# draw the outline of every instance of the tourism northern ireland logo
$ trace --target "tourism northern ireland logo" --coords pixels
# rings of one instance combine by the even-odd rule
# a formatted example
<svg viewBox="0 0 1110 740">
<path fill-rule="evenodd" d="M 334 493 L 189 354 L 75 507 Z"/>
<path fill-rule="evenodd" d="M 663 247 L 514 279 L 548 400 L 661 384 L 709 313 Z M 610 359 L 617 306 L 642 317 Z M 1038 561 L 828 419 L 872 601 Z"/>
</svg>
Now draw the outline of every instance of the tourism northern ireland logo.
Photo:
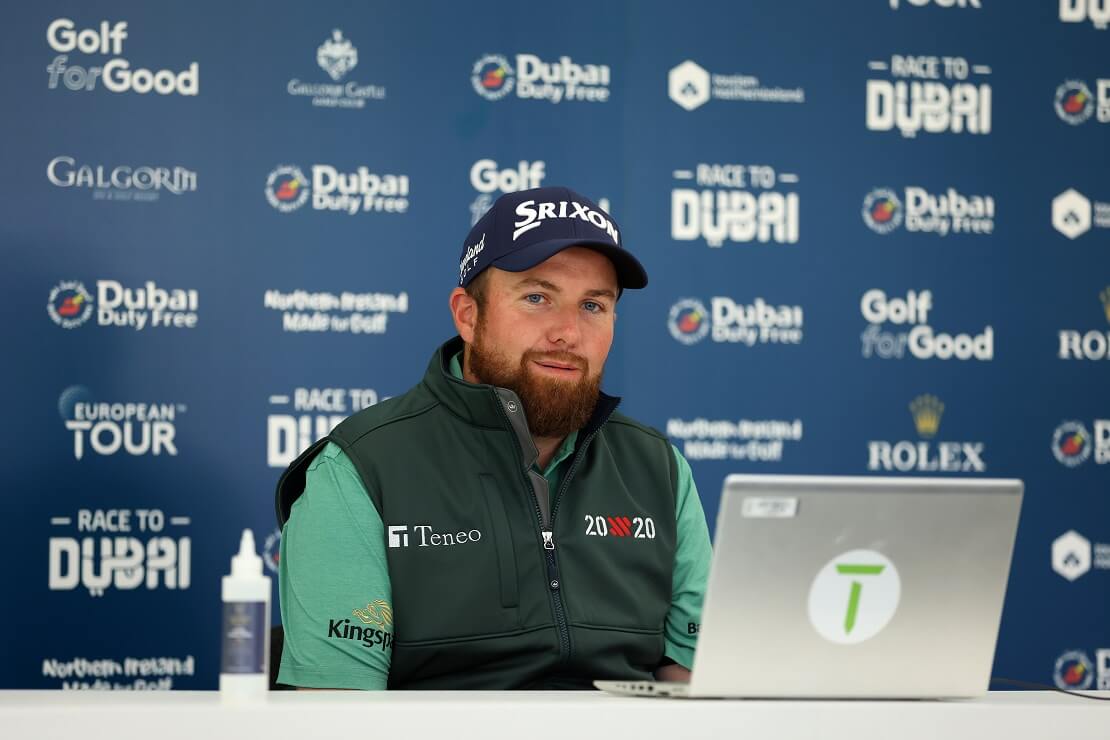
<svg viewBox="0 0 1110 740">
<path fill-rule="evenodd" d="M 515 97 L 523 99 L 546 100 L 553 104 L 572 101 L 606 103 L 610 97 L 611 68 L 604 64 L 579 64 L 567 56 L 560 56 L 558 61 L 544 61 L 534 54 L 522 53 L 515 56 L 515 64 L 502 54 L 485 54 L 477 59 L 471 69 L 471 84 L 476 93 L 487 100 L 498 101 L 515 92 Z"/>
<path fill-rule="evenodd" d="M 1064 360 L 1070 359 L 1099 361 L 1110 358 L 1110 331 L 1093 329 L 1082 333 L 1078 330 L 1059 330 L 1059 341 L 1058 358 Z M 1105 319 L 1110 323 L 1110 286 L 1108 286 L 1099 293 Z"/>
<path fill-rule="evenodd" d="M 1093 456 L 1096 465 L 1110 464 L 1110 419 L 1094 419 L 1092 425 L 1093 435 L 1088 431 L 1088 427 L 1081 421 L 1075 420 L 1064 421 L 1056 427 L 1052 437 L 1052 451 L 1058 462 L 1066 467 L 1073 468 L 1080 466 Z"/>
<path fill-rule="evenodd" d="M 1066 580 L 1073 582 L 1093 570 L 1104 571 L 1110 570 L 1110 543 L 1094 542 L 1075 530 L 1069 530 L 1055 539 L 1051 547 L 1051 564 L 1053 571 Z"/>
<path fill-rule="evenodd" d="M 316 50 L 316 63 L 329 77 L 331 81 L 304 81 L 298 78 L 291 79 L 287 84 L 287 93 L 292 96 L 309 97 L 313 106 L 331 108 L 364 109 L 368 101 L 386 99 L 386 87 L 374 84 L 368 84 L 352 80 L 341 82 L 359 63 L 358 51 L 351 41 L 343 36 L 343 30 L 335 29 Z"/>
<path fill-rule="evenodd" d="M 894 563 L 882 553 L 872 550 L 859 549 L 846 552 L 832 559 L 819 571 L 811 585 L 807 603 L 809 620 L 816 631 L 825 639 L 834 643 L 847 645 L 861 643 L 874 637 L 887 627 L 897 612 L 901 594 L 900 578 Z"/>
<path fill-rule="evenodd" d="M 1073 240 L 1095 228 L 1110 228 L 1110 203 L 1093 201 L 1072 187 L 1053 198 L 1051 212 L 1053 227 L 1060 233 Z"/>
<path fill-rule="evenodd" d="M 800 87 L 767 86 L 755 75 L 734 73 L 727 74 L 711 73 L 694 61 L 686 60 L 672 68 L 668 74 L 667 88 L 670 99 L 685 110 L 690 111 L 695 110 L 713 99 L 738 102 L 775 103 L 793 103 L 800 104 L 805 102 L 805 90 Z"/>
<path fill-rule="evenodd" d="M 936 396 L 925 394 L 914 398 L 909 405 L 915 430 L 920 439 L 895 441 L 873 440 L 868 441 L 868 462 L 867 467 L 869 471 L 982 473 L 986 471 L 983 442 L 947 441 L 935 441 L 946 406 Z"/>
<path fill-rule="evenodd" d="M 871 78 L 866 81 L 866 128 L 871 131 L 885 132 L 897 129 L 903 137 L 912 138 L 922 131 L 929 134 L 954 133 L 989 134 L 992 126 L 992 90 L 990 84 L 981 80 L 990 76 L 993 70 L 987 65 L 970 63 L 967 59 L 957 56 L 893 55 L 889 60 L 874 60 L 867 62 Z M 889 79 L 878 79 L 880 73 Z"/>
<path fill-rule="evenodd" d="M 992 196 L 964 195 L 951 188 L 941 193 L 930 193 L 924 187 L 906 186 L 902 198 L 891 188 L 877 188 L 868 193 L 863 202 L 862 214 L 865 224 L 873 231 L 880 234 L 889 234 L 904 224 L 908 233 L 927 233 L 942 237 L 952 234 L 991 234 L 994 228 L 995 204 Z"/>
</svg>

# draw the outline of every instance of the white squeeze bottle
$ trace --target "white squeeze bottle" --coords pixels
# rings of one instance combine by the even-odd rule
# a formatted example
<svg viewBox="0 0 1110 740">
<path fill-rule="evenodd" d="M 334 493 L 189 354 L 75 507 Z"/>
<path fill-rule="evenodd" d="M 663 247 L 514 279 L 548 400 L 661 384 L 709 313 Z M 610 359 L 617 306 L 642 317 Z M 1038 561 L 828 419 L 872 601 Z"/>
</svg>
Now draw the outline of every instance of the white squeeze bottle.
<svg viewBox="0 0 1110 740">
<path fill-rule="evenodd" d="M 254 538 L 251 529 L 244 529 L 238 554 L 232 558 L 230 575 L 222 577 L 222 595 L 223 611 L 221 637 L 222 643 L 222 654 L 219 690 L 227 696 L 265 696 L 269 686 L 269 647 L 271 579 L 263 574 L 262 558 L 256 554 Z"/>
</svg>

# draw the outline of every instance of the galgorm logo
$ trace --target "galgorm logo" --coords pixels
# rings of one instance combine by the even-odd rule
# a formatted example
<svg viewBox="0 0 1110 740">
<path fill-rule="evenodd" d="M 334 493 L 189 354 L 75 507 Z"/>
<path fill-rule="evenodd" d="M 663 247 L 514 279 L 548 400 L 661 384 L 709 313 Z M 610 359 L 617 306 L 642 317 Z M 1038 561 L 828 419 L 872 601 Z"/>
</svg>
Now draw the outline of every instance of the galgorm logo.
<svg viewBox="0 0 1110 740">
<path fill-rule="evenodd" d="M 815 630 L 826 640 L 840 644 L 857 644 L 878 635 L 890 622 L 896 613 L 900 598 L 900 579 L 894 564 L 885 556 L 877 551 L 860 549 L 847 552 L 830 560 L 819 572 L 811 585 L 808 601 L 808 616 Z"/>
<path fill-rule="evenodd" d="M 452 546 L 479 542 L 482 538 L 482 533 L 476 529 L 442 533 L 434 531 L 433 527 L 429 525 L 416 525 L 411 528 L 416 547 L 433 547 Z M 409 525 L 389 525 L 387 529 L 388 548 L 401 548 L 410 546 Z"/>
</svg>

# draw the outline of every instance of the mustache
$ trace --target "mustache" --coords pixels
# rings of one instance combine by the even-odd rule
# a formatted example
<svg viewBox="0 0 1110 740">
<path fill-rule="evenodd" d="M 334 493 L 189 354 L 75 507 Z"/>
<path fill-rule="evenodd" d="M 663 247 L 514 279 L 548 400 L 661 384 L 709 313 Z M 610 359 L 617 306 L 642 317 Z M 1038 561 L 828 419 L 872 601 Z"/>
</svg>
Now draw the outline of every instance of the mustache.
<svg viewBox="0 0 1110 740">
<path fill-rule="evenodd" d="M 562 365 L 568 365 L 587 373 L 589 369 L 589 362 L 584 358 L 568 351 L 546 352 L 541 352 L 532 350 L 524 353 L 521 360 L 526 363 L 532 361 L 543 363 L 554 363 Z"/>
</svg>

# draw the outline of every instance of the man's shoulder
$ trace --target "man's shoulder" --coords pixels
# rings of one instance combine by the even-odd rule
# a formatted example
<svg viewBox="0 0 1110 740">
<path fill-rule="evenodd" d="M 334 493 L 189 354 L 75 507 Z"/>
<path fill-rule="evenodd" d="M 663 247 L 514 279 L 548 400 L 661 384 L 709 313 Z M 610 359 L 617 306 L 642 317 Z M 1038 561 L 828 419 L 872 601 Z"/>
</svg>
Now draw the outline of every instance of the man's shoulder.
<svg viewBox="0 0 1110 740">
<path fill-rule="evenodd" d="M 385 400 L 361 410 L 350 416 L 342 422 L 332 431 L 331 436 L 349 445 L 366 436 L 388 427 L 411 420 L 415 420 L 436 408 L 439 404 L 438 400 L 423 383 L 419 383 L 403 394 Z"/>
<path fill-rule="evenodd" d="M 640 435 L 644 435 L 648 437 L 653 437 L 669 444 L 669 440 L 662 432 L 657 429 L 618 412 L 614 412 L 609 419 L 606 426 L 616 432 L 624 434 L 630 434 L 634 436 Z"/>
</svg>

